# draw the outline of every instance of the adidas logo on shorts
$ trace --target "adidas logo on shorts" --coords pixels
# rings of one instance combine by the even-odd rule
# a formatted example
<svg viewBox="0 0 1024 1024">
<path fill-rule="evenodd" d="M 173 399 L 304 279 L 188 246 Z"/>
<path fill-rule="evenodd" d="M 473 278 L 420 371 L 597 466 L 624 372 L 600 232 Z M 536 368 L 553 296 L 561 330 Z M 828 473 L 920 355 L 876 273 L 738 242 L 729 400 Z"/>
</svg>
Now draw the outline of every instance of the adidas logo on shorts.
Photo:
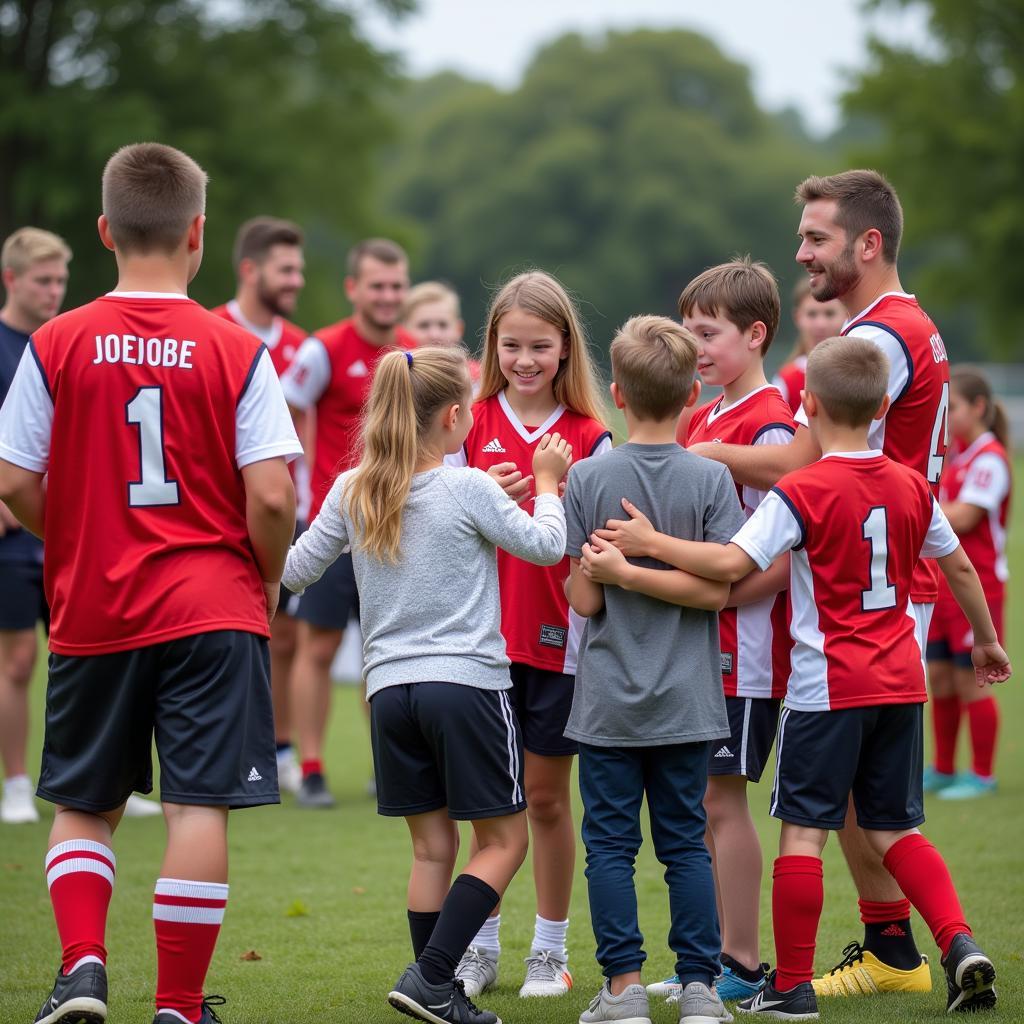
<svg viewBox="0 0 1024 1024">
<path fill-rule="evenodd" d="M 716 753 L 714 756 L 716 758 L 731 758 L 733 755 L 731 751 L 727 746 L 723 745 Z"/>
<path fill-rule="evenodd" d="M 502 445 L 499 439 L 495 437 L 482 448 L 483 453 L 506 453 L 506 449 Z"/>
<path fill-rule="evenodd" d="M 251 783 L 261 781 L 263 777 L 260 775 L 255 767 L 252 767 L 248 776 L 247 781 Z"/>
</svg>

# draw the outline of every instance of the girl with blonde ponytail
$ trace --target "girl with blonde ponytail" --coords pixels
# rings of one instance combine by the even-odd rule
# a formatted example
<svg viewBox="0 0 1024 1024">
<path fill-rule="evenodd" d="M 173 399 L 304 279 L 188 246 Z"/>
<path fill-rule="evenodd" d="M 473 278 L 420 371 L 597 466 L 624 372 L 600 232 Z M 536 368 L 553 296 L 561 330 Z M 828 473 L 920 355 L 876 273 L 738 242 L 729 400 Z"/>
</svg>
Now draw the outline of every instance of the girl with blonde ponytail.
<svg viewBox="0 0 1024 1024">
<path fill-rule="evenodd" d="M 387 999 L 398 1009 L 418 1019 L 473 1024 L 496 1024 L 496 1015 L 473 1007 L 454 973 L 460 958 L 525 857 L 527 845 L 521 735 L 506 692 L 512 684 L 500 623 L 497 548 L 538 565 L 561 562 L 565 546 L 565 519 L 557 489 L 572 460 L 571 445 L 558 434 L 546 435 L 537 446 L 532 466 L 537 496 L 532 517 L 481 470 L 444 465 L 445 457 L 459 451 L 473 423 L 471 388 L 465 353 L 456 349 L 429 348 L 385 354 L 378 365 L 364 420 L 362 458 L 358 466 L 338 477 L 314 522 L 289 553 L 284 580 L 291 591 L 301 594 L 350 545 L 359 596 L 379 814 L 405 817 L 414 847 L 408 894 L 408 918 L 415 960 L 401 976 Z M 478 850 L 460 876 L 451 882 L 458 846 L 457 820 L 472 820 Z"/>
</svg>

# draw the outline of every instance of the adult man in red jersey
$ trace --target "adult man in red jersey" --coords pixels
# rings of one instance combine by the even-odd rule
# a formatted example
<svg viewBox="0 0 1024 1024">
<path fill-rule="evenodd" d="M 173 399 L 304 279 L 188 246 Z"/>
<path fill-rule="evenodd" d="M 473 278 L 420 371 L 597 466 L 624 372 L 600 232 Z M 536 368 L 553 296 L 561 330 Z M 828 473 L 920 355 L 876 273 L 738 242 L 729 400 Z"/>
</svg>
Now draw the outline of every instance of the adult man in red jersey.
<svg viewBox="0 0 1024 1024">
<path fill-rule="evenodd" d="M 345 290 L 354 311 L 351 316 L 320 330 L 304 342 L 282 382 L 288 403 L 301 414 L 315 409 L 316 433 L 311 479 L 310 522 L 314 518 L 334 478 L 356 462 L 362 413 L 378 360 L 392 347 L 415 348 L 414 338 L 398 325 L 409 284 L 408 260 L 402 248 L 390 240 L 376 238 L 359 242 L 348 254 Z M 331 697 L 330 669 L 350 617 L 358 612 L 358 600 L 350 555 L 343 555 L 302 595 L 296 614 L 299 621 L 292 678 L 293 716 L 302 759 L 302 781 L 297 802 L 306 807 L 331 807 L 335 801 L 324 780 L 323 748 Z"/>
</svg>

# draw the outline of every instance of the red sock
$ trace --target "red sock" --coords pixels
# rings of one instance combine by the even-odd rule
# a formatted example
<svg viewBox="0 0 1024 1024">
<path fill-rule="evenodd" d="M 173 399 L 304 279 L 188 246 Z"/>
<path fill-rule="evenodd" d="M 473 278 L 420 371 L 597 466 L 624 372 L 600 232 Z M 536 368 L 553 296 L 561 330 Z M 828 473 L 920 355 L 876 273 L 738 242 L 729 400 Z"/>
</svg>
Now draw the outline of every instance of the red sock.
<svg viewBox="0 0 1024 1024">
<path fill-rule="evenodd" d="M 938 851 L 922 834 L 914 833 L 899 840 L 890 848 L 883 860 L 884 867 L 891 873 L 914 907 L 924 919 L 944 957 L 956 933 L 965 932 L 970 935 L 971 931 L 964 919 L 963 911 L 947 867 Z"/>
<path fill-rule="evenodd" d="M 967 704 L 967 710 L 972 748 L 972 769 L 975 774 L 987 780 L 992 777 L 997 733 L 999 722 L 998 706 L 994 697 L 990 696 L 984 699 Z"/>
<path fill-rule="evenodd" d="M 78 838 L 58 844 L 49 851 L 45 861 L 46 877 L 62 950 L 62 965 L 65 975 L 84 957 L 93 957 L 105 964 L 107 955 L 104 942 L 106 921 L 114 881 L 115 859 L 112 850 L 103 844 Z"/>
<path fill-rule="evenodd" d="M 173 1009 L 191 1022 L 198 1022 L 202 1013 L 203 986 L 223 919 L 228 893 L 228 884 L 161 878 L 156 883 L 153 912 L 158 962 L 156 1001 L 157 1012 Z"/>
<path fill-rule="evenodd" d="M 943 774 L 952 775 L 955 771 L 955 754 L 961 715 L 961 705 L 959 697 L 955 695 L 950 697 L 932 698 L 932 718 L 935 742 L 935 770 Z"/>
<path fill-rule="evenodd" d="M 323 774 L 323 767 L 322 760 L 318 758 L 312 758 L 301 760 L 301 770 L 303 779 L 313 774 Z"/>
<path fill-rule="evenodd" d="M 772 913 L 777 962 L 776 989 L 786 991 L 813 978 L 813 964 L 818 924 L 823 904 L 823 882 L 822 861 L 818 858 L 803 856 L 779 856 L 774 863 L 772 901 Z"/>
<path fill-rule="evenodd" d="M 861 921 L 865 924 L 884 924 L 909 918 L 911 910 L 910 901 L 906 899 L 890 902 L 871 901 L 858 899 Z"/>
</svg>

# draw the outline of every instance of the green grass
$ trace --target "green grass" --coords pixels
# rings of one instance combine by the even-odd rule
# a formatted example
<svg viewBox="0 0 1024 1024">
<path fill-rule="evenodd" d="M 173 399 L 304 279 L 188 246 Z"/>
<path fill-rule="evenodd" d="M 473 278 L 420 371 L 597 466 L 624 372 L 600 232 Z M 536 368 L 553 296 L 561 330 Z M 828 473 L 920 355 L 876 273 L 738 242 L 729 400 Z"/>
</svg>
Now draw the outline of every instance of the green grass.
<svg viewBox="0 0 1024 1024">
<path fill-rule="evenodd" d="M 237 813 L 231 821 L 231 899 L 207 987 L 229 997 L 221 1015 L 226 1024 L 306 1024 L 313 1021 L 400 1021 L 383 999 L 410 956 L 403 901 L 410 855 L 406 829 L 399 820 L 379 818 L 364 791 L 370 764 L 366 725 L 354 691 L 345 687 L 335 700 L 328 764 L 341 806 L 332 812 L 302 812 L 290 804 Z M 929 801 L 926 831 L 946 857 L 977 936 L 998 965 L 999 1014 L 1006 1020 L 1024 1020 L 1024 844 L 1022 728 L 1024 701 L 1016 679 L 999 691 L 1003 720 L 998 765 L 999 793 L 980 802 L 957 804 Z M 42 871 L 49 817 L 37 826 L 0 827 L 0 1024 L 30 1023 L 48 990 L 60 955 Z M 119 870 L 108 923 L 111 1024 L 149 1024 L 156 969 L 149 906 L 164 839 L 161 820 L 125 820 L 115 840 Z M 508 1022 L 574 1022 L 600 983 L 588 914 L 580 848 L 570 927 L 571 966 L 577 986 L 563 999 L 522 1001 L 515 997 L 532 932 L 533 912 L 529 867 L 513 882 L 503 907 L 503 970 L 498 990 L 481 1001 Z M 936 1021 L 944 1015 L 944 983 L 934 947 L 922 921 L 914 919 L 919 944 L 932 958 L 933 992 L 929 995 L 824 1002 L 821 1015 L 828 1021 Z M 825 850 L 826 903 L 819 934 L 816 968 L 826 970 L 838 960 L 843 946 L 861 934 L 854 891 L 834 839 Z M 646 843 L 637 866 L 637 884 L 651 981 L 669 972 L 673 960 L 664 943 L 668 928 L 667 900 L 659 866 Z M 750 790 L 769 865 L 777 843 L 778 825 L 767 814 L 768 781 Z M 1024 600 L 1009 603 L 1009 646 L 1024 673 Z M 1011 539 L 1011 566 L 1024 581 L 1024 502 L 1018 502 Z M 45 675 L 41 664 L 34 685 L 32 764 L 38 764 Z M 769 913 L 770 871 L 766 871 L 762 900 L 763 956 L 773 959 Z M 651 1009 L 656 1024 L 675 1021 L 674 1009 L 658 1002 Z M 241 959 L 253 949 L 261 959 Z"/>
</svg>

